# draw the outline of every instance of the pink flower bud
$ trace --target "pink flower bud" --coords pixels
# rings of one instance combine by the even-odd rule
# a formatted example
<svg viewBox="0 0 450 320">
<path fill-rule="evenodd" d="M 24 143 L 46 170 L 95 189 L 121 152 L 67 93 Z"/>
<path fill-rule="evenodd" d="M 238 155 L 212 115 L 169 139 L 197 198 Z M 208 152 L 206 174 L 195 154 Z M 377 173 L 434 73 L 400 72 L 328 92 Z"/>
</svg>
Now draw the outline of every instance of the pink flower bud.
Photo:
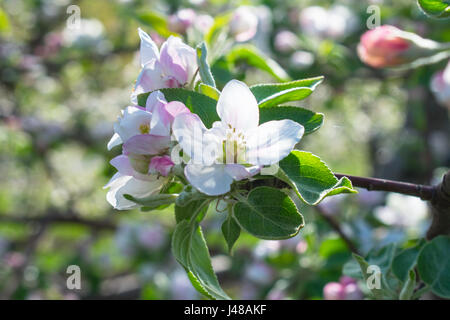
<svg viewBox="0 0 450 320">
<path fill-rule="evenodd" d="M 411 41 L 402 37 L 402 31 L 394 26 L 384 25 L 368 31 L 362 35 L 357 49 L 360 59 L 365 63 L 375 68 L 390 67 L 399 65 L 410 61 L 406 55 L 408 50 L 410 50 L 412 44 Z"/>
<path fill-rule="evenodd" d="M 343 300 L 343 285 L 337 282 L 331 282 L 327 284 L 326 284 L 323 290 L 324 299 L 327 300 Z"/>
<path fill-rule="evenodd" d="M 196 14 L 194 10 L 189 8 L 185 9 L 182 9 L 178 11 L 174 14 L 170 16 L 169 15 L 168 24 L 169 28 L 171 31 L 179 33 L 184 34 L 189 27 L 193 24 L 195 19 L 196 19 Z"/>
<path fill-rule="evenodd" d="M 323 290 L 323 295 L 325 300 L 358 300 L 363 299 L 363 295 L 356 283 L 356 280 L 350 277 L 342 276 L 339 282 L 331 282 L 326 285 Z"/>
<path fill-rule="evenodd" d="M 156 156 L 151 159 L 151 161 L 149 167 L 149 172 L 153 174 L 159 173 L 163 176 L 167 176 L 174 165 L 174 164 L 169 156 Z"/>
<path fill-rule="evenodd" d="M 249 40 L 255 36 L 257 29 L 258 23 L 258 19 L 256 15 L 252 11 L 251 7 L 242 6 L 237 9 L 233 14 L 230 23 L 230 31 L 235 40 L 239 42 L 244 42 Z"/>
</svg>

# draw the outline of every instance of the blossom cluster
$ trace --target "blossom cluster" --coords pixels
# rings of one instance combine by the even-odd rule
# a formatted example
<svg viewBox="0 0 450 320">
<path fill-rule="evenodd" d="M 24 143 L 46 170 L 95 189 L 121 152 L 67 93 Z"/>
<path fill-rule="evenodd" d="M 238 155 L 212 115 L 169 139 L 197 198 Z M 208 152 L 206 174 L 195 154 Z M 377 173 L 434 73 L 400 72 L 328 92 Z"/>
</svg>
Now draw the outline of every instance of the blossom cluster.
<svg viewBox="0 0 450 320">
<path fill-rule="evenodd" d="M 177 37 L 171 36 L 162 44 L 160 49 L 148 34 L 139 28 L 141 70 L 131 95 L 131 105 L 122 110 L 122 114 L 114 125 L 114 134 L 108 144 L 109 149 L 122 144 L 122 154 L 112 159 L 111 163 L 118 171 L 105 187 L 109 189 L 106 200 L 116 209 L 130 209 L 139 205 L 123 196 L 130 195 L 136 198 L 143 198 L 160 192 L 174 177 L 174 167 L 179 166 L 184 178 L 199 191 L 207 195 L 216 196 L 228 193 L 235 181 L 249 178 L 260 172 L 263 167 L 272 165 L 289 155 L 304 134 L 304 127 L 298 123 L 291 120 L 270 121 L 259 125 L 259 107 L 255 97 L 246 84 L 237 80 L 232 80 L 224 86 L 217 103 L 216 110 L 220 120 L 213 123 L 212 128 L 207 128 L 198 115 L 194 113 L 180 101 L 168 101 L 161 90 L 167 88 L 181 88 L 192 91 L 199 78 L 196 51 Z M 149 93 L 144 107 L 138 105 L 138 94 Z M 179 157 L 181 150 L 184 157 Z"/>
</svg>

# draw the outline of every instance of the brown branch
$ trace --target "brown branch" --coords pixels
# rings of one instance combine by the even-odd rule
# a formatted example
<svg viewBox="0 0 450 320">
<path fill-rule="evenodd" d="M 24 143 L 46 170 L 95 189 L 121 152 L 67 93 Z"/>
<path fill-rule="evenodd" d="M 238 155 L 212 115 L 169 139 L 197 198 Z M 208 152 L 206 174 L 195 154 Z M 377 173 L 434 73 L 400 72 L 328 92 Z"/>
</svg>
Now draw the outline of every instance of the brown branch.
<svg viewBox="0 0 450 320">
<path fill-rule="evenodd" d="M 422 185 L 390 180 L 374 178 L 354 176 L 350 175 L 340 174 L 334 174 L 338 178 L 347 177 L 352 183 L 352 185 L 357 187 L 364 188 L 370 191 L 383 191 L 392 192 L 418 197 L 424 200 L 432 200 L 436 191 L 436 187 L 432 186 Z"/>
<path fill-rule="evenodd" d="M 18 216 L 0 215 L 0 222 L 19 223 L 36 223 L 41 224 L 62 223 L 77 224 L 86 226 L 94 229 L 111 230 L 116 230 L 117 228 L 116 224 L 106 220 L 99 220 L 87 219 L 74 215 L 64 215 L 61 213 L 53 212 L 46 215 L 34 217 Z"/>
<path fill-rule="evenodd" d="M 450 235 L 450 170 L 444 176 L 442 182 L 435 186 L 431 186 L 408 183 L 382 179 L 361 177 L 341 174 L 335 174 L 336 177 L 340 178 L 345 176 L 350 179 L 353 185 L 357 187 L 364 188 L 370 191 L 381 191 L 394 192 L 407 195 L 419 197 L 423 200 L 427 200 L 431 204 L 432 222 L 428 231 L 427 232 L 427 239 L 431 239 L 439 235 Z"/>
</svg>

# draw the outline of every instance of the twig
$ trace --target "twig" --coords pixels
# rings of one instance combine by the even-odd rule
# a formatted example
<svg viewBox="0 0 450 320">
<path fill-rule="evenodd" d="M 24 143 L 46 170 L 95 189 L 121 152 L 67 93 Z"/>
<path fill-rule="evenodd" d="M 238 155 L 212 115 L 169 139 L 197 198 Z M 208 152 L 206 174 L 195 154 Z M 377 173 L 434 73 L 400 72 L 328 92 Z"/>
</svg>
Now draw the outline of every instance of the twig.
<svg viewBox="0 0 450 320">
<path fill-rule="evenodd" d="M 374 178 L 354 176 L 350 175 L 340 174 L 334 174 L 339 179 L 345 176 L 352 182 L 353 186 L 364 188 L 370 191 L 383 191 L 392 192 L 418 197 L 424 200 L 432 200 L 434 196 L 436 187 L 432 186 L 422 185 L 390 180 Z"/>
</svg>

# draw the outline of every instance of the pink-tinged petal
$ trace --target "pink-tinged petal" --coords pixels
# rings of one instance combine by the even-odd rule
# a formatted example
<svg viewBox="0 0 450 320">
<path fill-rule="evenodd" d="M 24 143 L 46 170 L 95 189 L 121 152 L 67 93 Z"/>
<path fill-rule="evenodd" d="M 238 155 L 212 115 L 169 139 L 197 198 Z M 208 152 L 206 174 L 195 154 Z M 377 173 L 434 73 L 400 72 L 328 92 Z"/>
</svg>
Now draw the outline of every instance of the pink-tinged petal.
<svg viewBox="0 0 450 320">
<path fill-rule="evenodd" d="M 123 194 L 129 194 L 137 198 L 146 197 L 159 191 L 167 179 L 157 179 L 150 181 L 145 181 L 137 179 L 131 176 L 123 175 L 117 172 L 105 187 L 110 189 L 107 194 L 107 200 L 115 209 L 122 210 L 132 209 L 138 207 L 137 204 L 124 198 Z"/>
<path fill-rule="evenodd" d="M 114 147 L 118 145 L 122 144 L 122 141 L 118 133 L 114 133 L 107 145 L 108 150 L 110 150 Z"/>
<path fill-rule="evenodd" d="M 169 156 L 157 156 L 152 158 L 150 163 L 149 168 L 150 173 L 159 173 L 163 176 L 167 176 L 174 165 L 174 164 Z"/>
<path fill-rule="evenodd" d="M 166 75 L 166 76 L 175 78 L 178 83 L 182 85 L 191 81 L 197 68 L 196 54 L 194 49 L 182 42 L 181 38 L 170 36 L 166 42 L 161 46 L 160 61 Z"/>
<path fill-rule="evenodd" d="M 259 110 L 256 98 L 244 82 L 233 80 L 228 82 L 222 91 L 217 104 L 217 112 L 222 121 L 233 128 L 243 131 L 249 130 L 257 127 L 259 122 Z"/>
<path fill-rule="evenodd" d="M 164 94 L 160 91 L 159 90 L 151 93 L 149 95 L 146 102 L 146 110 L 150 112 L 154 112 L 155 108 L 161 106 L 163 106 L 167 104 L 167 100 L 165 98 Z"/>
<path fill-rule="evenodd" d="M 247 151 L 246 158 L 249 163 L 256 165 L 271 165 L 277 163 L 288 155 L 292 151 L 303 135 L 305 127 L 291 120 L 280 120 L 278 121 L 271 121 L 263 124 L 248 133 L 247 142 Z"/>
<path fill-rule="evenodd" d="M 171 125 L 173 123 L 175 116 L 183 114 L 190 113 L 190 110 L 182 103 L 177 101 L 173 101 L 164 105 L 159 104 L 154 110 L 152 119 L 151 124 L 151 133 L 155 135 L 170 135 Z"/>
<path fill-rule="evenodd" d="M 234 179 L 227 173 L 223 164 L 218 164 L 210 166 L 205 166 L 192 164 L 188 164 L 185 168 L 185 175 L 188 180 L 196 189 L 205 194 L 213 196 L 224 194 L 230 191 L 230 187 Z"/>
<path fill-rule="evenodd" d="M 169 136 L 170 134 L 170 127 L 172 118 L 165 108 L 165 105 L 157 105 L 154 110 L 152 115 L 152 119 L 150 125 L 150 132 L 152 135 L 163 136 Z"/>
<path fill-rule="evenodd" d="M 171 101 L 173 102 L 169 102 L 165 107 L 167 111 L 171 117 L 171 122 L 173 123 L 174 118 L 179 115 L 182 114 L 191 113 L 191 112 L 182 102 L 176 101 Z"/>
<path fill-rule="evenodd" d="M 159 60 L 159 51 L 157 46 L 155 43 L 147 33 L 142 30 L 143 29 L 138 28 L 138 32 L 141 40 L 140 47 L 140 59 L 141 65 L 143 68 L 145 64 L 149 62 L 153 59 Z"/>
<path fill-rule="evenodd" d="M 146 64 L 141 71 L 136 81 L 136 83 L 131 96 L 131 99 L 134 104 L 137 104 L 137 96 L 140 94 L 156 90 L 158 89 L 167 88 L 166 82 L 162 76 L 162 68 L 160 63 L 156 60 L 152 60 Z"/>
<path fill-rule="evenodd" d="M 110 160 L 110 164 L 116 168 L 120 174 L 125 175 L 133 175 L 134 171 L 127 156 L 125 155 L 120 155 Z"/>
<path fill-rule="evenodd" d="M 157 136 L 149 134 L 145 134 L 143 135 L 138 135 L 131 138 L 123 145 L 123 151 L 126 156 L 131 154 L 138 155 L 157 155 L 165 152 L 169 149 L 170 143 L 170 136 Z"/>
</svg>

